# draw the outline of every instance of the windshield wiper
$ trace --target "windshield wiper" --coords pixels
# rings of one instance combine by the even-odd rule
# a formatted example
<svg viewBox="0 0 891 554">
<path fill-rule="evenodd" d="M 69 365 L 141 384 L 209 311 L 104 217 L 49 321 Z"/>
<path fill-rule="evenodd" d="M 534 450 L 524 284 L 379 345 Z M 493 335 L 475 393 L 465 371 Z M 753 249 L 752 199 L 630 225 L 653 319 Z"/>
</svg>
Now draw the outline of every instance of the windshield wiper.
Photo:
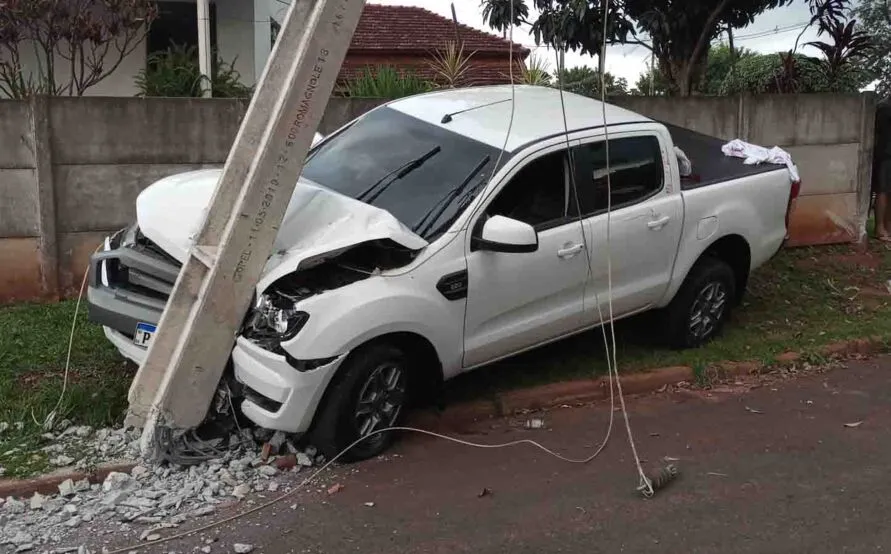
<svg viewBox="0 0 891 554">
<path fill-rule="evenodd" d="M 413 231 L 417 233 L 421 226 L 426 224 L 419 234 L 423 237 L 451 203 L 455 198 L 459 196 L 480 171 L 491 161 L 491 155 L 486 155 L 474 168 L 460 184 L 449 191 L 438 201 L 431 208 L 417 224 L 413 227 Z"/>
<path fill-rule="evenodd" d="M 425 154 L 406 163 L 390 172 L 385 175 L 356 197 L 356 199 L 370 204 L 394 182 L 402 178 L 422 165 L 428 160 L 440 152 L 441 147 L 437 145 Z M 376 189 L 379 189 L 366 200 L 364 198 Z"/>
</svg>

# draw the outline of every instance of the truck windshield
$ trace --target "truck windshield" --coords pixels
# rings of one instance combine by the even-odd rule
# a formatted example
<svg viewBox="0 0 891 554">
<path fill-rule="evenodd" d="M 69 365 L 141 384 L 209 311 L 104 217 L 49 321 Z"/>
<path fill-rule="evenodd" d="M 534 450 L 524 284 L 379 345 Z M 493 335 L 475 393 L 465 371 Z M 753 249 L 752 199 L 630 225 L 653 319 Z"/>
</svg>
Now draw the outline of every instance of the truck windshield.
<svg viewBox="0 0 891 554">
<path fill-rule="evenodd" d="M 429 241 L 448 227 L 485 183 L 495 168 L 493 163 L 478 172 L 466 186 L 462 195 L 455 195 L 442 207 L 443 199 L 464 181 L 481 159 L 490 156 L 494 161 L 498 156 L 498 149 L 407 115 L 388 107 L 382 107 L 366 114 L 342 132 L 312 150 L 303 170 L 303 176 L 321 185 L 352 198 L 360 199 L 389 212 L 408 228 L 416 229 L 423 220 L 422 237 Z M 409 161 L 416 160 L 423 156 L 423 163 L 411 167 L 411 171 L 399 171 Z M 375 187 L 374 194 L 362 195 L 381 180 L 388 185 Z M 431 212 L 437 214 L 434 221 L 429 220 Z M 432 151 L 436 155 L 422 156 Z M 391 182 L 392 176 L 400 177 Z"/>
</svg>

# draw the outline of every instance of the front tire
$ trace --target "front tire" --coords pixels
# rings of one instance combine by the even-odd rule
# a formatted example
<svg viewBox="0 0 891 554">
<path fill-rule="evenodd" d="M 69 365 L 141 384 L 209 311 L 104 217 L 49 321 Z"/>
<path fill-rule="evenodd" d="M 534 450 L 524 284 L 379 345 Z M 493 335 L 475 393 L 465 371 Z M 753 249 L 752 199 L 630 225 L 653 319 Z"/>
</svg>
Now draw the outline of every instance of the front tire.
<svg viewBox="0 0 891 554">
<path fill-rule="evenodd" d="M 371 435 L 365 440 L 355 445 L 339 459 L 345 461 L 357 461 L 374 457 L 384 452 L 393 442 L 395 432 L 374 432 L 400 423 L 405 412 L 409 396 L 409 356 L 394 345 L 379 343 L 361 347 L 350 354 L 331 384 L 311 435 L 312 442 L 327 459 L 332 459 L 361 437 Z"/>
<path fill-rule="evenodd" d="M 736 296 L 736 280 L 732 269 L 727 263 L 719 259 L 706 257 L 696 263 L 667 309 L 669 337 L 672 347 L 682 349 L 702 346 L 721 333 L 728 318 Z"/>
</svg>

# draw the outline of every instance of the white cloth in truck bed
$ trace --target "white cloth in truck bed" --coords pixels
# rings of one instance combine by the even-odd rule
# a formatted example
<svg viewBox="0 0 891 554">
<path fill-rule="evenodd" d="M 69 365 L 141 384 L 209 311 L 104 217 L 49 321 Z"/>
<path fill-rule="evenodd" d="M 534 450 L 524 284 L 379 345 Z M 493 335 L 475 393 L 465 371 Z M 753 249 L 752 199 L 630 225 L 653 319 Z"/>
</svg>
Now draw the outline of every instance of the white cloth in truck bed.
<svg viewBox="0 0 891 554">
<path fill-rule="evenodd" d="M 781 165 L 786 165 L 793 181 L 799 181 L 799 176 L 797 168 L 793 162 L 789 153 L 776 146 L 770 149 L 745 142 L 739 139 L 734 139 L 723 146 L 722 151 L 725 155 L 744 159 L 744 163 L 748 165 L 756 165 L 766 162 Z"/>
</svg>

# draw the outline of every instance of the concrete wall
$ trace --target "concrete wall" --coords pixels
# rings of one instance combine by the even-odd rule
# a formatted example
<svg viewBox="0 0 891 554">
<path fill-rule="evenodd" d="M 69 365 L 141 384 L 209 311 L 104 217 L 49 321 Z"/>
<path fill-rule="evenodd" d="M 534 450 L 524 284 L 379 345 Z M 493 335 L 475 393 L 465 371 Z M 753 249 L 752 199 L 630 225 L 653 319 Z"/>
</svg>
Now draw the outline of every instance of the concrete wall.
<svg viewBox="0 0 891 554">
<path fill-rule="evenodd" d="M 869 203 L 875 98 L 872 93 L 858 95 L 836 95 L 824 94 L 743 96 L 739 97 L 698 97 L 681 100 L 656 97 L 616 97 L 612 101 L 650 117 L 730 140 L 736 138 L 767 147 L 779 146 L 790 153 L 801 174 L 802 190 L 790 223 L 790 245 L 809 245 L 860 241 L 864 239 Z"/>
<path fill-rule="evenodd" d="M 108 232 L 121 228 L 135 220 L 135 198 L 145 187 L 163 176 L 205 167 L 219 167 L 224 163 L 247 106 L 247 101 L 211 99 L 66 98 L 37 98 L 27 102 L 0 100 L 0 297 L 0 302 L 69 296 L 78 291 L 89 256 Z M 319 129 L 326 135 L 381 101 L 332 99 Z"/>
<path fill-rule="evenodd" d="M 247 101 L 211 99 L 65 98 L 37 98 L 27 102 L 0 100 L 0 301 L 69 296 L 78 291 L 88 257 L 105 235 L 134 221 L 135 200 L 140 191 L 161 177 L 197 168 L 222 166 L 247 106 Z M 873 96 L 805 96 L 746 98 L 696 98 L 683 100 L 637 97 L 616 98 L 616 102 L 647 115 L 728 139 L 738 137 L 768 146 L 779 145 L 791 151 L 803 176 L 803 193 L 791 223 L 793 245 L 859 241 L 864 228 L 869 192 L 874 104 Z M 319 130 L 326 135 L 355 117 L 380 104 L 381 100 L 331 98 Z"/>
</svg>

